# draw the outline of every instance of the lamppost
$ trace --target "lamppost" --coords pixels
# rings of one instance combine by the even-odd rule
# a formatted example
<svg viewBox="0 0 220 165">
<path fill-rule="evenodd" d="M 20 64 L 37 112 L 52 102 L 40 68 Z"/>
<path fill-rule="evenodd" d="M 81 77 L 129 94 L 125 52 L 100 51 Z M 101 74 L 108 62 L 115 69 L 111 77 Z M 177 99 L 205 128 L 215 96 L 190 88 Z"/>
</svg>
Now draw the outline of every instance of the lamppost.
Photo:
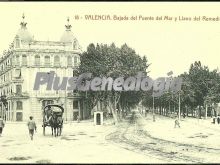
<svg viewBox="0 0 220 165">
<path fill-rule="evenodd" d="M 172 75 L 173 75 L 173 71 L 171 71 L 167 73 L 167 77 L 168 76 L 170 80 L 168 81 L 171 83 L 173 78 Z M 172 93 L 172 104 L 173 102 L 173 91 Z M 169 101 L 169 112 L 170 110 L 170 99 Z M 171 85 L 170 83 L 169 85 Z M 174 109 L 175 111 L 175 108 Z M 174 113 L 175 113 L 175 112 L 174 111 Z"/>
<path fill-rule="evenodd" d="M 154 92 L 153 94 L 153 122 L 155 122 L 155 118 L 154 105 Z"/>
<path fill-rule="evenodd" d="M 209 81 L 204 82 L 206 86 L 206 87 L 209 91 L 210 87 L 209 89 L 209 83 L 212 83 L 212 80 L 208 79 L 207 80 Z M 205 102 L 205 119 L 207 119 L 207 115 L 208 105 L 207 106 L 208 102 Z M 211 103 L 211 99 L 210 97 L 210 101 Z"/>
<path fill-rule="evenodd" d="M 180 108 L 181 104 L 180 99 L 180 92 L 178 93 L 179 99 L 179 106 L 178 117 L 179 115 L 178 120 L 180 120 L 180 115 L 181 117 L 180 112 Z"/>
</svg>

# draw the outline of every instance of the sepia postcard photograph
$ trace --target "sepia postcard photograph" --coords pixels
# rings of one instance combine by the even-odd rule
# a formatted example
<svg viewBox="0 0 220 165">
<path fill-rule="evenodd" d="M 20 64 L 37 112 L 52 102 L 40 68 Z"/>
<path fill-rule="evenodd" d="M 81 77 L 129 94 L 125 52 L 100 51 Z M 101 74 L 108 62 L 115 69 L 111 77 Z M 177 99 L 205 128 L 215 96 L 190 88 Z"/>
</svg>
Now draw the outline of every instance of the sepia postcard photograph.
<svg viewBox="0 0 220 165">
<path fill-rule="evenodd" d="M 187 164 L 220 163 L 220 27 L 220 2 L 63 2 L 59 2 L 0 2 L 0 158 L 0 164 L 54 164 L 58 163 L 85 164 Z"/>
</svg>

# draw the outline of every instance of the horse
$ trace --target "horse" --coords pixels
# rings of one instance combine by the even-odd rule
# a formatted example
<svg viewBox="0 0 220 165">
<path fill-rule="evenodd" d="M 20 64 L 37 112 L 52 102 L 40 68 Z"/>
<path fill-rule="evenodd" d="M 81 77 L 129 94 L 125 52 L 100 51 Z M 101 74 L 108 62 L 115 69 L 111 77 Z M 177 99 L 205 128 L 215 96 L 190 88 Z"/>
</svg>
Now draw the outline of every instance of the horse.
<svg viewBox="0 0 220 165">
<path fill-rule="evenodd" d="M 58 136 L 62 135 L 61 134 L 63 122 L 63 120 L 61 116 L 57 116 L 56 114 L 53 114 L 49 121 L 49 123 L 51 127 L 52 133 L 52 137 L 54 133 L 55 137 Z"/>
</svg>

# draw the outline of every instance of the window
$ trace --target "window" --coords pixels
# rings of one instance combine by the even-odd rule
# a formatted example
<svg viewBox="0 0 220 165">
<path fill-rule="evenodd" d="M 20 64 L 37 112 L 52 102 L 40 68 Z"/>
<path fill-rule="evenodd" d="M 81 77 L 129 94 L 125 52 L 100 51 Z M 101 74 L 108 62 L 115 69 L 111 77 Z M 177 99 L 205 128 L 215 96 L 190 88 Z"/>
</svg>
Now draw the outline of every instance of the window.
<svg viewBox="0 0 220 165">
<path fill-rule="evenodd" d="M 77 41 L 75 40 L 73 44 L 73 49 L 77 49 Z"/>
<path fill-rule="evenodd" d="M 16 109 L 18 110 L 22 110 L 23 108 L 22 101 L 17 101 L 16 104 Z"/>
<path fill-rule="evenodd" d="M 17 37 L 16 42 L 16 48 L 19 48 L 20 46 L 20 41 Z"/>
<path fill-rule="evenodd" d="M 16 58 L 15 65 L 19 66 L 20 64 L 20 62 L 19 55 L 16 55 Z"/>
<path fill-rule="evenodd" d="M 77 70 L 73 70 L 73 77 L 75 77 L 79 76 L 79 71 Z"/>
<path fill-rule="evenodd" d="M 8 81 L 8 77 L 9 77 L 7 72 L 5 76 L 6 81 Z"/>
<path fill-rule="evenodd" d="M 73 103 L 73 109 L 78 109 L 79 108 L 78 101 L 79 100 L 74 100 Z"/>
<path fill-rule="evenodd" d="M 45 66 L 50 66 L 50 56 L 45 56 Z"/>
<path fill-rule="evenodd" d="M 16 121 L 23 121 L 23 113 L 21 112 L 16 112 Z"/>
<path fill-rule="evenodd" d="M 40 66 L 40 57 L 41 56 L 37 55 L 35 57 L 35 66 Z"/>
<path fill-rule="evenodd" d="M 21 70 L 20 69 L 16 69 L 15 72 L 15 77 L 17 78 L 21 78 Z"/>
<path fill-rule="evenodd" d="M 72 58 L 73 57 L 69 56 L 67 58 L 67 66 L 72 66 Z"/>
<path fill-rule="evenodd" d="M 59 66 L 60 64 L 60 58 L 57 54 L 54 58 L 54 66 Z"/>
<path fill-rule="evenodd" d="M 74 60 L 74 66 L 77 66 L 77 57 L 75 55 Z"/>
<path fill-rule="evenodd" d="M 22 86 L 20 85 L 16 85 L 16 94 L 21 94 L 22 92 Z"/>
<path fill-rule="evenodd" d="M 27 63 L 27 56 L 26 55 L 22 55 L 22 65 L 25 65 L 26 67 Z"/>
</svg>

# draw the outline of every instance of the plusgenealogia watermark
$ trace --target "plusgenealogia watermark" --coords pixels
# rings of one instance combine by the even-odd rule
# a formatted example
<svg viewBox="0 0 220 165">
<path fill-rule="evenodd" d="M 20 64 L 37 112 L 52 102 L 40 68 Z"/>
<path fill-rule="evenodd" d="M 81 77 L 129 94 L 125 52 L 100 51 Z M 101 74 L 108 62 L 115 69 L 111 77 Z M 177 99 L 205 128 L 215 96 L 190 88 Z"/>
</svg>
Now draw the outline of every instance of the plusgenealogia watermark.
<svg viewBox="0 0 220 165">
<path fill-rule="evenodd" d="M 114 79 L 110 77 L 92 77 L 92 73 L 84 73 L 76 77 L 62 77 L 62 82 L 60 77 L 56 76 L 54 71 L 48 72 L 37 72 L 34 86 L 33 90 L 39 90 L 40 86 L 46 85 L 46 90 L 67 90 L 74 91 L 72 90 L 85 91 L 112 91 L 110 90 L 119 91 L 141 91 L 139 90 L 146 91 L 153 90 L 153 96 L 156 97 L 161 96 L 164 92 L 169 91 L 176 93 L 181 90 L 182 81 L 182 77 L 177 77 L 173 78 L 169 77 L 160 77 L 154 80 L 147 76 L 143 76 L 143 72 L 138 72 L 135 76 L 127 77 L 126 79 L 122 76 Z"/>
</svg>

